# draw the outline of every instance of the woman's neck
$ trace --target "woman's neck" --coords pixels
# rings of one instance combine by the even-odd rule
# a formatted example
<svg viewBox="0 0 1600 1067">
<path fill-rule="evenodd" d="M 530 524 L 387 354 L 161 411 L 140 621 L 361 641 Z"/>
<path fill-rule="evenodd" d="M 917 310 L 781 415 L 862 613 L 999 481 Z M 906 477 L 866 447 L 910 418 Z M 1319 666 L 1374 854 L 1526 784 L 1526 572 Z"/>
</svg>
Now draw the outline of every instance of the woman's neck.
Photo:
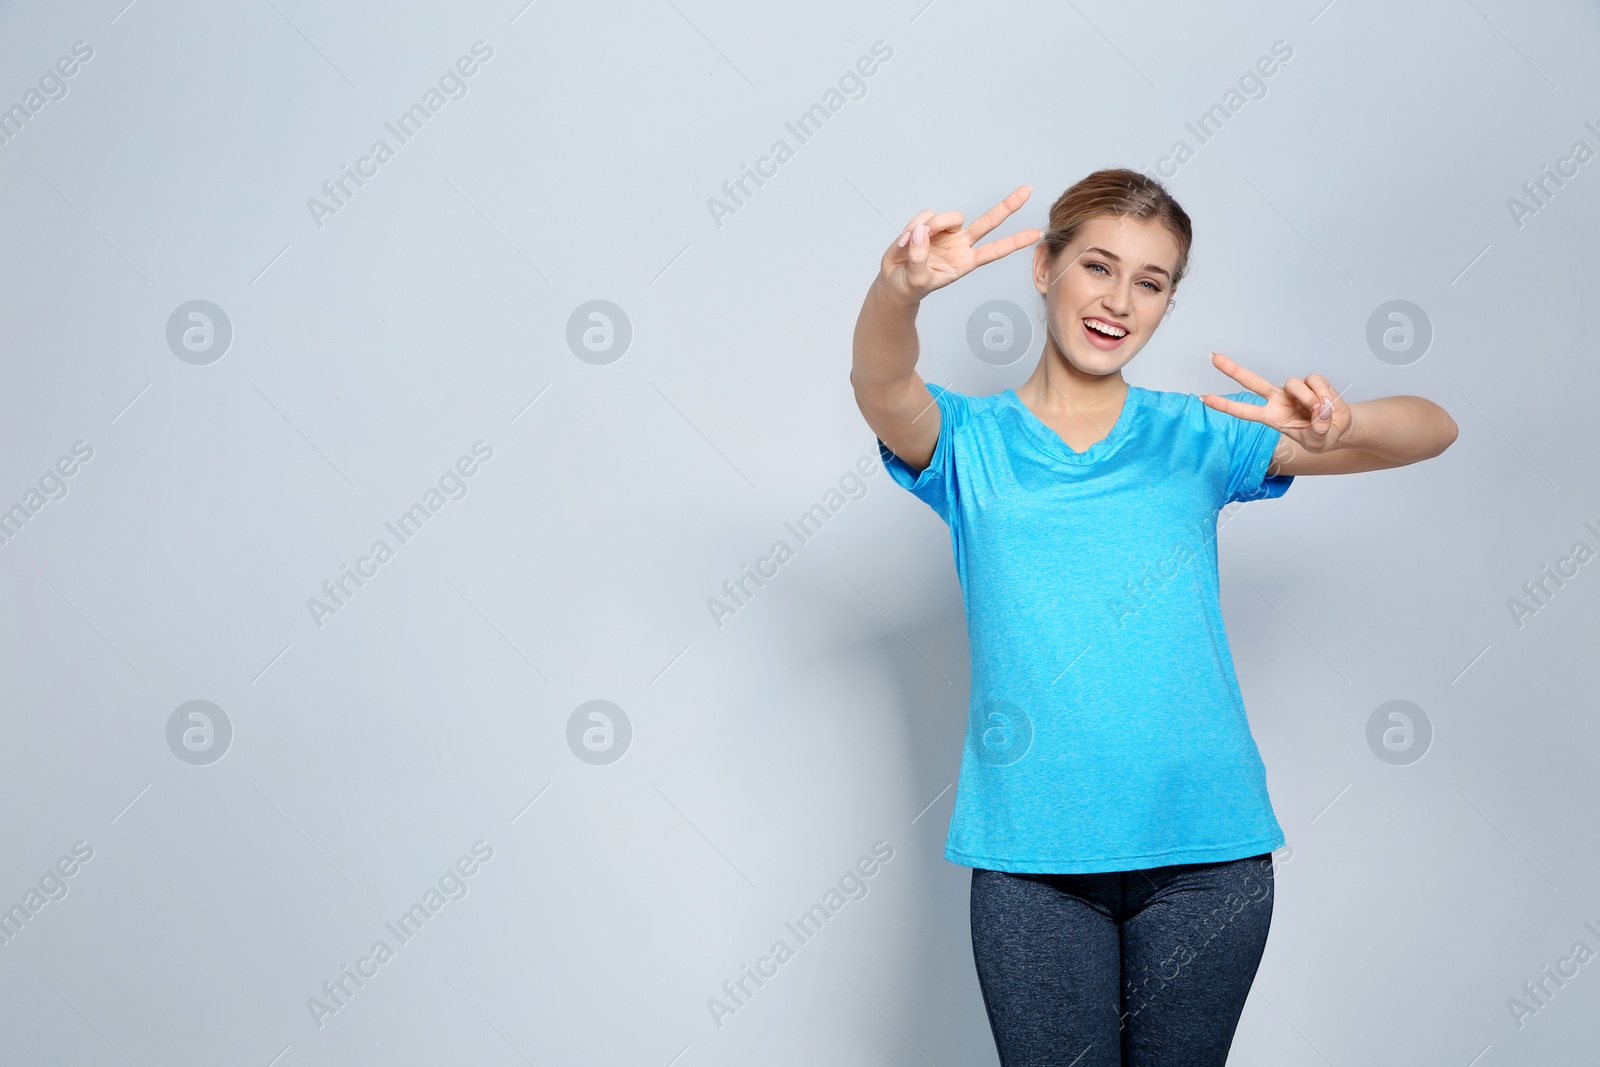
<svg viewBox="0 0 1600 1067">
<path fill-rule="evenodd" d="M 1045 350 L 1029 379 L 1013 391 L 1037 414 L 1068 420 L 1079 419 L 1092 422 L 1096 414 L 1121 409 L 1129 387 L 1120 370 L 1101 376 L 1088 374 L 1071 365 L 1051 340 L 1047 339 Z"/>
</svg>

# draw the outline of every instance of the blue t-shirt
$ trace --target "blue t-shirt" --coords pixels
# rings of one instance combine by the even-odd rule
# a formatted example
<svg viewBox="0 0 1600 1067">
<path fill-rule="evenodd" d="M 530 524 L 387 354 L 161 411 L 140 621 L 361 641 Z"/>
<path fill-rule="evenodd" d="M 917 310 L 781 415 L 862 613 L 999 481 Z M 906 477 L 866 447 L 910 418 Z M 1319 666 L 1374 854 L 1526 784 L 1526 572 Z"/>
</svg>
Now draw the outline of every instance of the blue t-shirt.
<svg viewBox="0 0 1600 1067">
<path fill-rule="evenodd" d="M 959 864 L 1014 872 L 1085 873 L 1236 859 L 1272 851 L 1285 843 L 1266 788 L 1265 769 L 1248 724 L 1220 609 L 1215 540 L 1219 513 L 1228 503 L 1281 496 L 1294 477 L 1265 475 L 1280 434 L 1270 426 L 1214 411 L 1193 394 L 1130 388 L 1111 433 L 1080 454 L 1025 407 L 1013 390 L 976 397 L 928 384 L 942 414 L 939 436 L 929 466 L 917 474 L 879 440 L 879 452 L 892 478 L 930 506 L 947 523 L 965 604 L 972 666 L 969 720 L 945 858 Z M 1224 396 L 1261 405 L 1266 399 L 1241 390 Z"/>
</svg>

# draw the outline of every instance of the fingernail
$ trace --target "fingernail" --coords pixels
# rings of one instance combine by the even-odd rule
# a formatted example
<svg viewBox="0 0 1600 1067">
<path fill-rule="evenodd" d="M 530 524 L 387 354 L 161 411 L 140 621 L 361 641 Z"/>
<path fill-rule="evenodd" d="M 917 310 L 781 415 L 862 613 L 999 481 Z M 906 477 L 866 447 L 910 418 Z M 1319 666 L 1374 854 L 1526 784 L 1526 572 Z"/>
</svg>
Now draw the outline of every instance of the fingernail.
<svg viewBox="0 0 1600 1067">
<path fill-rule="evenodd" d="M 904 247 L 909 241 L 912 233 L 908 230 L 901 234 L 897 242 L 897 246 Z"/>
</svg>

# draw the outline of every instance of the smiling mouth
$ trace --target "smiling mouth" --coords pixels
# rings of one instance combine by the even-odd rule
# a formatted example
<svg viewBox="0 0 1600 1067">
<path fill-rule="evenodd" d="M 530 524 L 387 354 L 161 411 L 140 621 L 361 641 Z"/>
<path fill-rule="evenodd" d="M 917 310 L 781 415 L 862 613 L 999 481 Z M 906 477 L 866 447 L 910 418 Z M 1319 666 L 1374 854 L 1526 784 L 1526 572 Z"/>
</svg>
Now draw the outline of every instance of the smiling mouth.
<svg viewBox="0 0 1600 1067">
<path fill-rule="evenodd" d="M 1089 341 L 1094 347 L 1104 350 L 1109 350 L 1118 347 L 1130 332 L 1125 328 L 1111 324 L 1102 319 L 1082 319 L 1084 333 Z"/>
</svg>

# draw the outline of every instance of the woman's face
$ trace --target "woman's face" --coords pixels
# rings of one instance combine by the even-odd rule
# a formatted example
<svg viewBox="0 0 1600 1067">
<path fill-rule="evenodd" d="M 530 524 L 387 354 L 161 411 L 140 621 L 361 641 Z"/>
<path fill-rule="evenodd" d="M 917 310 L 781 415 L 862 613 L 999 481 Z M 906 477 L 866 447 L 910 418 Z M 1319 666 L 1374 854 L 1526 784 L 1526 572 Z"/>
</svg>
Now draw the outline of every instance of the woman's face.
<svg viewBox="0 0 1600 1067">
<path fill-rule="evenodd" d="M 1041 242 L 1036 248 L 1034 266 L 1035 288 L 1047 297 L 1047 324 L 1056 347 L 1074 367 L 1088 375 L 1103 376 L 1116 372 L 1144 346 L 1164 317 L 1174 287 L 1171 280 L 1180 254 L 1177 241 L 1160 222 L 1122 217 L 1098 217 L 1083 224 L 1075 240 L 1049 261 L 1048 248 Z"/>
</svg>

